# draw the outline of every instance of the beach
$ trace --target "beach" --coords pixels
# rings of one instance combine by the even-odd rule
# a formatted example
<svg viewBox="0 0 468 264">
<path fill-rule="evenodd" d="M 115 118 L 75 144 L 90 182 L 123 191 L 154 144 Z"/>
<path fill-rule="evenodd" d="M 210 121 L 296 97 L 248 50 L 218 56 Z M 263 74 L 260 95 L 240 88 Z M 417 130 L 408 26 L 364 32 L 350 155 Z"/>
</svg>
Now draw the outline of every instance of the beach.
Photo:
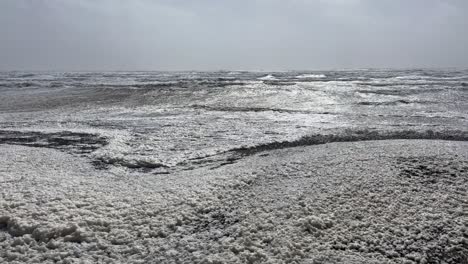
<svg viewBox="0 0 468 264">
<path fill-rule="evenodd" d="M 2 262 L 85 263 L 365 263 L 464 263 L 467 259 L 467 234 L 468 143 L 436 140 L 384 140 L 338 143 L 288 148 L 261 152 L 219 168 L 201 168 L 169 175 L 136 175 L 119 173 L 119 169 L 97 171 L 91 174 L 93 166 L 85 159 L 53 149 L 3 145 L 0 159 L 1 181 L 0 240 Z"/>
</svg>

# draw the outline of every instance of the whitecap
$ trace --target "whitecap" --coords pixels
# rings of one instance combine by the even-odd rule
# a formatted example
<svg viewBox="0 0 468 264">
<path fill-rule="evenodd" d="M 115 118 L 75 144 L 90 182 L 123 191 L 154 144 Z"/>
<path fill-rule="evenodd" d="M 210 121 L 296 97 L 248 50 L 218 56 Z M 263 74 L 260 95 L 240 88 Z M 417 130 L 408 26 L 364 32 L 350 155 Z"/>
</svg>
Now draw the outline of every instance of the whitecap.
<svg viewBox="0 0 468 264">
<path fill-rule="evenodd" d="M 326 75 L 322 74 L 304 74 L 296 76 L 296 78 L 301 79 L 317 79 L 326 78 Z"/>
<path fill-rule="evenodd" d="M 260 80 L 278 80 L 276 77 L 270 74 L 267 75 L 263 77 L 257 78 Z"/>
</svg>

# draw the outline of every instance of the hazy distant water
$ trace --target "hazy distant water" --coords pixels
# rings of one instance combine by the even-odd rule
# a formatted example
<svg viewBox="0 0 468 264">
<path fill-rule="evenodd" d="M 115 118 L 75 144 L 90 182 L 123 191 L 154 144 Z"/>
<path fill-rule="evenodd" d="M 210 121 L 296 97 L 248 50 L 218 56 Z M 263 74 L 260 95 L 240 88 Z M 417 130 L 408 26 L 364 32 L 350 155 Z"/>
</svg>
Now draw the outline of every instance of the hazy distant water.
<svg viewBox="0 0 468 264">
<path fill-rule="evenodd" d="M 42 133 L 57 133 L 68 131 L 100 135 L 109 143 L 89 155 L 109 163 L 175 167 L 180 166 L 198 166 L 194 161 L 242 147 L 296 140 L 303 136 L 319 134 L 328 135 L 360 130 L 375 131 L 386 133 L 390 131 L 468 131 L 468 70 L 406 70 L 402 71 L 376 70 L 350 71 L 296 72 L 114 72 L 92 73 L 50 73 L 8 72 L 0 73 L 0 129 L 12 131 L 36 131 Z M 38 138 L 19 141 L 38 141 Z"/>
</svg>

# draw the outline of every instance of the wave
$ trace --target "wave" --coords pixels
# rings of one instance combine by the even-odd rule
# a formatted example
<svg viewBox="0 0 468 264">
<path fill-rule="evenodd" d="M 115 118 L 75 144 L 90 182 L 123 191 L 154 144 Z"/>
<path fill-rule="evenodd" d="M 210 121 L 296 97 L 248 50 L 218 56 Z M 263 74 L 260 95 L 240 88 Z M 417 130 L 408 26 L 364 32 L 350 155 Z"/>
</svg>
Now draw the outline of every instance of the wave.
<svg viewBox="0 0 468 264">
<path fill-rule="evenodd" d="M 412 89 L 389 89 L 369 90 L 356 90 L 356 92 L 364 94 L 368 94 L 389 95 L 397 95 L 395 96 L 404 95 L 410 95 L 428 93 L 435 93 L 440 92 L 444 90 L 443 88 L 428 88 L 424 89 L 418 88 Z"/>
<path fill-rule="evenodd" d="M 245 157 L 268 151 L 288 148 L 326 144 L 326 143 L 343 142 L 375 141 L 378 140 L 399 140 L 403 139 L 422 140 L 439 140 L 462 141 L 468 141 L 468 131 L 461 131 L 457 130 L 447 131 L 434 131 L 430 130 L 422 131 L 409 130 L 393 131 L 376 131 L 365 129 L 360 130 L 345 130 L 344 132 L 335 134 L 316 134 L 304 136 L 296 140 L 290 141 L 272 142 L 249 146 L 245 146 L 228 150 L 217 154 L 199 158 L 194 162 L 190 160 L 175 165 L 194 169 L 193 165 L 209 167 L 211 169 L 216 169 L 220 167 L 234 163 Z"/>
<path fill-rule="evenodd" d="M 278 80 L 276 77 L 270 74 L 267 75 L 263 77 L 258 78 L 258 80 Z"/>
<path fill-rule="evenodd" d="M 226 74 L 228 75 L 241 75 L 242 73 L 242 71 L 231 71 Z"/>
<path fill-rule="evenodd" d="M 393 87 L 391 86 L 397 87 L 408 86 L 406 87 L 413 86 L 455 86 L 462 85 L 458 82 L 440 81 L 432 81 L 428 80 L 420 81 L 403 81 L 405 82 L 399 81 L 381 80 L 375 81 L 371 82 L 356 82 L 355 84 L 359 86 L 372 87 Z"/>
<path fill-rule="evenodd" d="M 421 102 L 417 102 L 406 100 L 401 99 L 399 100 L 383 102 L 376 102 L 366 101 L 357 103 L 358 105 L 373 106 L 387 106 L 391 105 L 408 104 L 415 103 L 419 103 Z"/>
<path fill-rule="evenodd" d="M 327 76 L 323 74 L 304 74 L 296 76 L 296 78 L 301 79 L 319 79 L 326 78 Z"/>
<path fill-rule="evenodd" d="M 198 109 L 202 109 L 210 111 L 231 112 L 265 112 L 269 111 L 283 113 L 315 113 L 312 111 L 301 110 L 287 109 L 276 108 L 258 107 L 247 107 L 225 106 L 214 106 L 200 105 L 196 104 L 191 106 L 193 108 Z"/>
<path fill-rule="evenodd" d="M 395 79 L 410 80 L 419 80 L 426 79 L 430 78 L 430 76 L 414 75 L 401 75 L 403 76 L 398 76 L 394 77 Z"/>
<path fill-rule="evenodd" d="M 335 134 L 316 134 L 304 136 L 296 140 L 290 141 L 272 142 L 250 146 L 245 146 L 237 148 L 233 148 L 216 154 L 187 160 L 179 163 L 174 166 L 167 166 L 161 163 L 155 162 L 150 162 L 146 159 L 135 159 L 131 160 L 115 158 L 107 160 L 103 159 L 99 161 L 108 164 L 118 165 L 133 169 L 138 169 L 146 171 L 151 171 L 155 169 L 163 169 L 163 172 L 168 173 L 165 169 L 174 170 L 182 169 L 183 170 L 190 170 L 202 166 L 214 169 L 227 165 L 232 164 L 245 157 L 268 151 L 296 147 L 318 145 L 337 142 L 355 142 L 364 141 L 387 140 L 413 139 L 416 140 L 439 140 L 462 141 L 468 141 L 468 131 L 461 131 L 457 130 L 449 131 L 434 131 L 430 130 L 422 131 L 411 130 L 391 131 L 376 131 L 365 129 L 360 130 L 345 130 L 344 132 Z"/>
<path fill-rule="evenodd" d="M 406 80 L 450 80 L 459 80 L 468 79 L 468 75 L 456 76 L 441 76 L 423 75 L 405 75 L 401 76 L 398 76 L 394 77 L 395 79 Z"/>
<path fill-rule="evenodd" d="M 72 87 L 87 88 L 117 89 L 139 89 L 144 90 L 173 89 L 183 88 L 187 89 L 192 88 L 220 88 L 230 86 L 234 86 L 245 85 L 248 83 L 233 79 L 218 79 L 214 80 L 192 80 L 184 81 L 186 80 L 176 81 L 158 81 L 143 83 L 120 84 L 118 83 L 101 83 L 97 84 L 89 83 L 74 83 Z"/>
<path fill-rule="evenodd" d="M 362 141 L 385 140 L 411 139 L 432 140 L 468 141 L 468 131 L 453 130 L 443 131 L 435 131 L 431 130 L 421 131 L 412 130 L 390 131 L 379 131 L 365 129 L 361 130 L 346 130 L 342 133 L 336 134 L 317 134 L 304 136 L 296 140 L 292 141 L 273 142 L 269 143 L 232 149 L 231 152 L 236 152 L 243 155 L 252 155 L 257 153 L 271 150 L 280 149 L 303 146 L 317 145 L 336 142 L 355 142 Z"/>
<path fill-rule="evenodd" d="M 22 74 L 19 74 L 14 77 L 16 78 L 28 78 L 36 76 L 36 74 L 30 73 L 26 73 Z"/>
<path fill-rule="evenodd" d="M 277 80 L 264 80 L 263 83 L 267 85 L 276 86 L 291 86 L 296 84 L 296 82 L 285 81 Z"/>
</svg>

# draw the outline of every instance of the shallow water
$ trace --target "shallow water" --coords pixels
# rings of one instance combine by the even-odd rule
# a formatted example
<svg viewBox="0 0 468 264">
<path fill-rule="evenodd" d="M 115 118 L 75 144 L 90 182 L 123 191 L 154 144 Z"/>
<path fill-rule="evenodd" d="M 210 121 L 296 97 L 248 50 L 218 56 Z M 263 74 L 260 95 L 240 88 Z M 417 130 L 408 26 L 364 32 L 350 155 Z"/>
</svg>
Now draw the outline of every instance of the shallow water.
<svg viewBox="0 0 468 264">
<path fill-rule="evenodd" d="M 221 165 L 235 160 L 240 150 L 264 149 L 338 141 L 398 138 L 429 138 L 466 140 L 467 136 L 468 120 L 468 70 L 357 70 L 351 71 L 290 72 L 117 72 L 87 73 L 5 72 L 0 74 L 0 142 L 4 143 L 58 148 L 90 156 L 99 167 L 115 165 L 163 173 L 176 169 L 189 169 L 214 163 Z"/>
</svg>

